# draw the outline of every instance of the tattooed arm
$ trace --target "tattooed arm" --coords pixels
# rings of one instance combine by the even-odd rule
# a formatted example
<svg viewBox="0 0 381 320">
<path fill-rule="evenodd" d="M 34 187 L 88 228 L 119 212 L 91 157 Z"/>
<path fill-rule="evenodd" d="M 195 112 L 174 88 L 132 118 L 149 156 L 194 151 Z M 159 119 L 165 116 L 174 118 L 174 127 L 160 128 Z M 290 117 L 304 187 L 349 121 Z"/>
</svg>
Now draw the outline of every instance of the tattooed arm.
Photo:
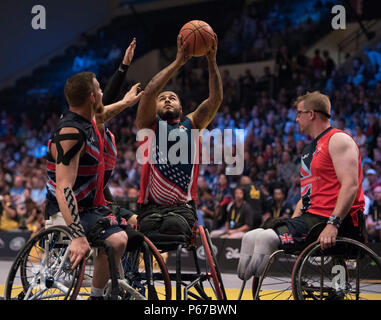
<svg viewBox="0 0 381 320">
<path fill-rule="evenodd" d="M 184 47 L 181 42 L 182 42 L 181 36 L 178 36 L 177 41 L 177 52 L 176 59 L 169 65 L 153 77 L 151 81 L 147 85 L 142 96 L 138 106 L 137 115 L 136 121 L 138 129 L 147 128 L 152 128 L 153 125 L 156 119 L 156 100 L 157 96 L 165 86 L 167 83 L 182 66 L 187 62 L 190 57 L 184 49 Z"/>
<path fill-rule="evenodd" d="M 193 112 L 186 116 L 191 120 L 194 127 L 200 129 L 206 128 L 213 119 L 219 108 L 222 102 L 223 96 L 223 88 L 221 78 L 218 67 L 216 61 L 217 43 L 217 37 L 215 34 L 215 40 L 211 50 L 207 53 L 206 57 L 208 62 L 209 78 L 209 97 L 201 103 L 197 109 Z"/>
<path fill-rule="evenodd" d="M 83 228 L 80 223 L 77 204 L 72 188 L 73 188 L 77 175 L 80 155 L 84 148 L 85 144 L 82 144 L 81 148 L 71 158 L 68 162 L 59 160 L 60 157 L 57 151 L 57 145 L 52 143 L 51 149 L 52 155 L 56 161 L 56 198 L 61 212 L 65 221 L 71 232 L 73 239 L 69 249 L 70 261 L 74 269 L 84 256 L 85 257 L 90 251 L 90 246 L 85 236 Z M 77 144 L 77 140 L 68 139 L 59 141 L 63 155 L 66 155 Z M 64 128 L 60 130 L 59 135 L 74 135 L 79 133 L 78 129 L 74 128 Z"/>
</svg>

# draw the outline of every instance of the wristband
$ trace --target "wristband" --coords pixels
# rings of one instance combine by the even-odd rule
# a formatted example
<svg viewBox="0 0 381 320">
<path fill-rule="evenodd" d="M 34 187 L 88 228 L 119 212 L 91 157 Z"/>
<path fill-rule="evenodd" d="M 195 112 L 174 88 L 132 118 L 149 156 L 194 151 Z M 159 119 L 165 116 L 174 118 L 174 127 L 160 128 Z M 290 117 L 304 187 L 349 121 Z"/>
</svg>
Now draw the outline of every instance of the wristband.
<svg viewBox="0 0 381 320">
<path fill-rule="evenodd" d="M 333 225 L 338 228 L 341 226 L 342 221 L 340 217 L 336 216 L 333 213 L 329 218 L 327 222 L 327 224 L 329 224 Z"/>
<path fill-rule="evenodd" d="M 120 72 L 126 72 L 127 71 L 129 66 L 122 63 L 121 63 L 118 69 Z"/>
</svg>

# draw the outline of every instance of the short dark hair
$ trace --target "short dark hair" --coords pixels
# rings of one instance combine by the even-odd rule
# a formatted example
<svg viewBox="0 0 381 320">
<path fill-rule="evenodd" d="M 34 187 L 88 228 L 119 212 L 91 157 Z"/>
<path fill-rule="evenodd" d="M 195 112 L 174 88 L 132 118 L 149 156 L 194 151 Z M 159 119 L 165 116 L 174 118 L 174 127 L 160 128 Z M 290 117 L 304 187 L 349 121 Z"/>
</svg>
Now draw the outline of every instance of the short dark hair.
<svg viewBox="0 0 381 320">
<path fill-rule="evenodd" d="M 66 82 L 64 90 L 64 93 L 67 101 L 70 106 L 81 106 L 84 104 L 92 91 L 94 94 L 95 90 L 93 80 L 97 76 L 91 72 L 80 72 L 70 77 Z"/>
</svg>

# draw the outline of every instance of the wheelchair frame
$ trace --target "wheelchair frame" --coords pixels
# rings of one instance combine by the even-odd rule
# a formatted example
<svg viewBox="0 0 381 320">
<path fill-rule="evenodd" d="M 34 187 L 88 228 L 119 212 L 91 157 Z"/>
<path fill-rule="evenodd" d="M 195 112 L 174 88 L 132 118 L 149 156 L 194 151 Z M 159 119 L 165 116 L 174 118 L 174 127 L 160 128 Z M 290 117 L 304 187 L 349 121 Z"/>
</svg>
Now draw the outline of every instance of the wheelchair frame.
<svg viewBox="0 0 381 320">
<path fill-rule="evenodd" d="M 71 241 L 71 236 L 67 227 L 61 224 L 53 226 L 41 231 L 29 240 L 16 257 L 13 263 L 8 276 L 5 289 L 5 299 L 30 300 L 41 300 L 59 299 L 66 300 L 83 299 L 91 294 L 81 285 L 85 276 L 86 258 L 73 270 L 70 263 L 68 254 Z M 132 252 L 126 252 L 124 258 L 124 267 L 120 261 L 119 268 L 119 278 L 116 277 L 117 269 L 115 265 L 112 248 L 107 241 L 98 241 L 91 243 L 92 251 L 88 258 L 96 254 L 96 248 L 104 248 L 108 257 L 111 278 L 106 286 L 104 297 L 112 299 L 131 299 L 142 300 L 159 298 L 154 283 L 158 278 L 153 269 L 154 262 L 159 266 L 161 278 L 164 283 L 164 299 L 171 300 L 171 285 L 167 269 L 163 259 L 155 246 L 145 237 L 141 248 Z M 143 256 L 144 270 L 141 272 L 140 261 Z M 88 281 L 92 276 L 92 270 L 86 276 Z"/>
</svg>

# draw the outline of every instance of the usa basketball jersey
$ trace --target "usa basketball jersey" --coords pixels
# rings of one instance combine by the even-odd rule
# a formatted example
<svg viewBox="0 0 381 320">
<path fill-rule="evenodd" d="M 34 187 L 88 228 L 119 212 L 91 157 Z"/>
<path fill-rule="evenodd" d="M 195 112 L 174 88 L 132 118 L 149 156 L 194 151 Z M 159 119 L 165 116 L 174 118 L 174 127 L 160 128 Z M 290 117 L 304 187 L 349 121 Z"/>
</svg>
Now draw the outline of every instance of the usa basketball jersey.
<svg viewBox="0 0 381 320">
<path fill-rule="evenodd" d="M 157 117 L 153 130 L 155 134 L 151 140 L 149 149 L 151 161 L 144 163 L 142 168 L 140 188 L 138 203 L 145 204 L 149 202 L 152 203 L 166 206 L 188 202 L 196 199 L 197 187 L 197 182 L 199 171 L 199 141 L 198 136 L 193 136 L 191 119 L 186 118 L 182 121 L 177 121 L 170 123 L 164 121 Z M 180 152 L 184 153 L 181 158 L 186 161 L 177 162 L 180 158 L 174 160 L 173 156 L 179 156 Z M 183 140 L 178 135 L 182 135 L 187 139 Z M 164 133 L 165 138 L 161 137 Z M 155 143 L 152 142 L 154 138 Z M 163 143 L 164 139 L 166 143 Z"/>
</svg>

